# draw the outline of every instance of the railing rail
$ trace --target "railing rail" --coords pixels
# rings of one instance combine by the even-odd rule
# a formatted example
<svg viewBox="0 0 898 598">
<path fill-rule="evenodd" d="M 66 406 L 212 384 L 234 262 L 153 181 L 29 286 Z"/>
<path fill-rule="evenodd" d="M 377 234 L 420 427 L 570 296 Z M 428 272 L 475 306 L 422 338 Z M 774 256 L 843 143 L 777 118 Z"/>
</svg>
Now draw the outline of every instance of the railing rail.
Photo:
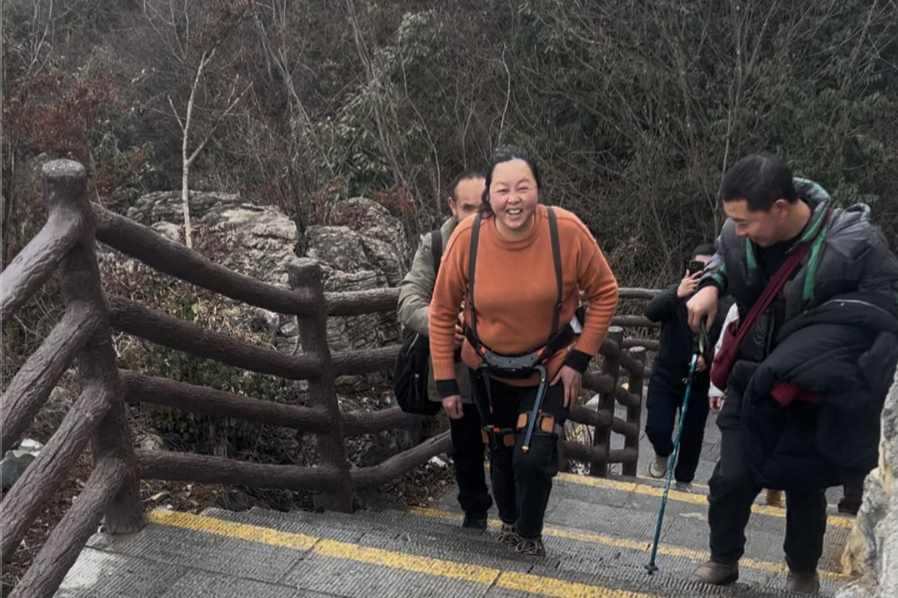
<svg viewBox="0 0 898 598">
<path fill-rule="evenodd" d="M 77 361 L 83 393 L 38 457 L 4 498 L 0 522 L 4 531 L 0 543 L 3 563 L 11 557 L 30 525 L 90 442 L 95 468 L 81 495 L 48 539 L 12 596 L 51 597 L 102 518 L 107 533 L 135 532 L 144 522 L 138 491 L 141 478 L 299 489 L 323 492 L 325 508 L 350 511 L 355 489 L 383 483 L 449 449 L 450 437 L 446 432 L 371 467 L 349 468 L 343 438 L 393 429 L 422 420 L 394 409 L 375 412 L 341 412 L 334 383 L 337 377 L 392 369 L 399 346 L 330 354 L 326 336 L 327 317 L 394 311 L 398 295 L 396 288 L 349 293 L 324 293 L 320 264 L 304 257 L 288 264 L 289 290 L 233 272 L 125 218 L 88 202 L 85 171 L 79 163 L 58 159 L 43 168 L 43 190 L 49 213 L 47 225 L 0 276 L 0 317 L 11 318 L 55 271 L 67 306 L 61 321 L 11 381 L 1 398 L 3 452 L 17 442 L 67 368 Z M 253 306 L 297 317 L 304 355 L 291 356 L 241 343 L 228 336 L 157 312 L 124 297 L 106 297 L 101 286 L 94 238 L 164 273 Z M 194 413 L 296 429 L 316 435 L 320 462 L 317 467 L 263 464 L 180 452 L 134 450 L 125 410 L 125 403 L 161 405 Z M 607 475 L 609 464 L 622 463 L 625 473 L 635 474 L 646 350 L 655 340 L 623 338 L 623 327 L 656 328 L 654 324 L 640 316 L 617 316 L 601 349 L 603 371 L 586 374 L 583 386 L 602 394 L 598 410 L 574 405 L 570 419 L 596 428 L 593 446 L 563 440 L 562 448 L 568 457 L 592 463 L 593 475 Z M 111 331 L 115 329 L 190 354 L 260 373 L 309 382 L 310 406 L 286 405 L 117 369 Z M 648 289 L 620 289 L 622 299 L 648 299 L 657 292 Z M 625 449 L 610 450 L 611 432 L 625 436 Z M 617 404 L 626 407 L 627 419 L 614 415 Z M 627 377 L 628 389 L 621 384 L 621 375 Z"/>
</svg>

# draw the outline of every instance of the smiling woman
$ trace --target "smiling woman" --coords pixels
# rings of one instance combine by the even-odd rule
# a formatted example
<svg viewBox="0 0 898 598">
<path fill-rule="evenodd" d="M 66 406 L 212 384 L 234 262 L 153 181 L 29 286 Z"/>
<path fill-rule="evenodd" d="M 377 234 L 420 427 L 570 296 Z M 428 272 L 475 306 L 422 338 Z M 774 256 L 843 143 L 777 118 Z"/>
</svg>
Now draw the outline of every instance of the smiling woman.
<svg viewBox="0 0 898 598">
<path fill-rule="evenodd" d="M 449 417 L 456 417 L 461 399 L 453 365 L 455 323 L 459 306 L 464 302 L 465 339 L 461 357 L 468 367 L 473 396 L 484 425 L 484 441 L 490 444 L 492 488 L 502 524 L 499 541 L 527 555 L 545 555 L 541 533 L 553 477 L 557 472 L 557 440 L 571 403 L 579 398 L 583 372 L 603 341 L 617 303 L 617 283 L 596 241 L 580 219 L 566 210 L 539 205 L 540 173 L 536 163 L 519 148 L 499 148 L 491 161 L 478 215 L 459 224 L 447 244 L 430 308 L 430 341 L 437 388 Z M 580 306 L 580 291 L 586 295 L 589 305 L 575 334 L 570 324 Z"/>
<path fill-rule="evenodd" d="M 525 158 L 514 156 L 520 152 L 506 151 L 499 153 L 498 158 L 511 158 L 495 164 L 487 180 L 487 188 L 484 193 L 491 211 L 495 217 L 497 231 L 503 239 L 514 240 L 526 237 L 533 227 L 539 196 L 538 173 L 537 167 Z"/>
</svg>

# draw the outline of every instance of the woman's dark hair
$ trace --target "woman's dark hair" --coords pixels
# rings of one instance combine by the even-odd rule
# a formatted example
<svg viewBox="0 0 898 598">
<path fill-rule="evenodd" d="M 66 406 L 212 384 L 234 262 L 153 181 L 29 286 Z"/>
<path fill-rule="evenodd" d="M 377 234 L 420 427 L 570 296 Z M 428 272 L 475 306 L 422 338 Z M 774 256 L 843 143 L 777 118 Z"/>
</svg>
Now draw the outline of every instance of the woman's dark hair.
<svg viewBox="0 0 898 598">
<path fill-rule="evenodd" d="M 524 161 L 530 169 L 536 183 L 537 191 L 541 189 L 541 181 L 539 168 L 535 161 L 521 148 L 514 146 L 502 146 L 495 151 L 491 158 L 485 179 L 485 187 L 482 197 L 482 203 L 477 210 L 485 215 L 491 215 L 492 211 L 489 199 L 489 190 L 493 172 L 497 165 L 517 159 Z"/>
</svg>

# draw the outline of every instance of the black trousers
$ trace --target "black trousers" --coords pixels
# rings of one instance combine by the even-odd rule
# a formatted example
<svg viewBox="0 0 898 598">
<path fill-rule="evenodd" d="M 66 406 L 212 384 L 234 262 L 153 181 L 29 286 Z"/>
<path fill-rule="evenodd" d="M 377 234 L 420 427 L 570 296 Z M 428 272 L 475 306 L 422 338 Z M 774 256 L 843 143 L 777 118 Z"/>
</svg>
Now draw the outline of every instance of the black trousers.
<svg viewBox="0 0 898 598">
<path fill-rule="evenodd" d="M 744 462 L 740 428 L 721 427 L 721 440 L 720 457 L 710 481 L 709 514 L 711 561 L 725 564 L 736 563 L 744 553 L 745 536 L 744 531 L 750 515 L 753 501 L 762 489 L 752 478 Z M 786 490 L 786 533 L 783 547 L 790 570 L 799 573 L 815 571 L 822 552 L 827 520 L 825 490 L 821 489 Z M 724 408 L 739 409 L 739 401 L 725 401 Z"/>
<path fill-rule="evenodd" d="M 452 441 L 451 455 L 454 462 L 455 478 L 459 489 L 458 500 L 465 513 L 476 514 L 485 513 L 494 504 L 487 487 L 484 467 L 485 447 L 482 440 L 480 415 L 475 404 L 463 404 L 463 416 L 459 419 L 450 419 L 450 434 Z"/>
<path fill-rule="evenodd" d="M 563 406 L 564 392 L 562 383 L 547 387 L 541 411 L 554 417 L 557 430 L 549 434 L 534 430 L 529 451 L 525 453 L 521 450 L 525 435 L 525 429 L 517 429 L 519 414 L 525 413 L 529 416 L 537 396 L 537 387 L 516 387 L 489 378 L 490 396 L 486 394 L 485 380 L 475 372 L 471 372 L 472 391 L 484 425 L 514 431 L 514 446 L 508 447 L 501 440 L 490 445 L 490 461 L 492 489 L 501 521 L 512 525 L 523 538 L 532 539 L 541 537 L 545 514 L 552 486 L 552 479 L 558 472 L 558 429 L 563 426 L 569 411 Z"/>
<path fill-rule="evenodd" d="M 663 380 L 652 380 L 648 386 L 646 403 L 647 413 L 645 431 L 657 455 L 664 457 L 670 456 L 673 452 L 673 439 L 677 414 L 681 408 L 685 394 L 686 388 L 684 384 L 672 384 Z M 688 483 L 693 481 L 703 445 L 704 433 L 709 410 L 708 389 L 692 387 L 683 425 L 678 457 L 674 474 L 676 481 Z"/>
</svg>

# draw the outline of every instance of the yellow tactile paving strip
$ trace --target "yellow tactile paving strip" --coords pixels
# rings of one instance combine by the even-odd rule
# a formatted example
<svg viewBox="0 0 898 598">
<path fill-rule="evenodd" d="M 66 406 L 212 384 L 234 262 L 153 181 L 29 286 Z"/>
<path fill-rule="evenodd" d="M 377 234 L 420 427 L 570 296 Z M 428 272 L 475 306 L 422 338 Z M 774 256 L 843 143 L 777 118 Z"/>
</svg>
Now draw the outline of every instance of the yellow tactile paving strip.
<svg viewBox="0 0 898 598">
<path fill-rule="evenodd" d="M 645 495 L 661 497 L 663 493 L 663 488 L 636 482 L 625 482 L 612 479 L 559 473 L 557 478 L 569 483 L 625 492 L 632 492 Z M 681 492 L 671 489 L 668 496 L 669 500 L 707 506 L 707 496 L 703 494 Z M 786 512 L 784 508 L 756 504 L 752 506 L 752 512 L 763 515 L 785 518 Z M 835 516 L 829 516 L 827 522 L 828 526 L 851 528 L 854 524 L 854 518 Z"/>
<path fill-rule="evenodd" d="M 650 552 L 651 548 L 651 542 L 633 540 L 608 536 L 596 533 L 570 530 L 546 525 L 543 529 L 543 536 L 570 540 L 635 551 Z M 708 552 L 665 544 L 659 544 L 658 554 L 668 556 L 679 557 L 702 562 L 708 559 Z M 786 569 L 785 564 L 757 560 L 744 557 L 739 561 L 740 567 L 752 568 L 774 573 L 785 573 Z M 412 514 L 449 521 L 455 521 L 459 519 L 458 515 L 448 511 L 426 508 L 416 508 L 409 510 Z M 820 578 L 838 581 L 846 581 L 851 578 L 838 572 L 826 571 L 819 571 Z M 491 528 L 498 528 L 499 524 L 491 521 Z"/>
<path fill-rule="evenodd" d="M 660 598 L 658 595 L 606 588 L 523 573 L 503 571 L 498 569 L 412 555 L 298 534 L 285 533 L 263 527 L 224 521 L 213 518 L 159 509 L 148 513 L 148 518 L 152 523 L 245 540 L 296 550 L 309 550 L 326 556 L 382 566 L 405 571 L 418 572 L 440 577 L 454 578 L 512 590 L 563 598 Z"/>
<path fill-rule="evenodd" d="M 420 556 L 299 534 L 283 532 L 264 527 L 226 521 L 214 518 L 159 509 L 148 513 L 147 517 L 152 523 L 296 550 L 309 551 L 329 557 L 440 577 L 460 579 L 485 585 L 549 596 L 569 598 L 661 598 L 653 594 L 606 588 L 524 573 L 505 571 L 499 569 Z M 570 531 L 547 527 L 544 531 L 545 535 L 635 550 L 647 551 L 650 547 L 647 543 L 613 538 L 591 533 Z M 703 560 L 706 556 L 699 551 L 663 545 L 659 549 L 660 554 Z M 739 565 L 777 572 L 784 570 L 781 564 L 743 559 Z M 417 509 L 416 514 L 430 517 L 455 518 L 453 514 L 432 509 Z M 843 581 L 849 578 L 836 573 L 821 571 L 821 578 Z"/>
</svg>

